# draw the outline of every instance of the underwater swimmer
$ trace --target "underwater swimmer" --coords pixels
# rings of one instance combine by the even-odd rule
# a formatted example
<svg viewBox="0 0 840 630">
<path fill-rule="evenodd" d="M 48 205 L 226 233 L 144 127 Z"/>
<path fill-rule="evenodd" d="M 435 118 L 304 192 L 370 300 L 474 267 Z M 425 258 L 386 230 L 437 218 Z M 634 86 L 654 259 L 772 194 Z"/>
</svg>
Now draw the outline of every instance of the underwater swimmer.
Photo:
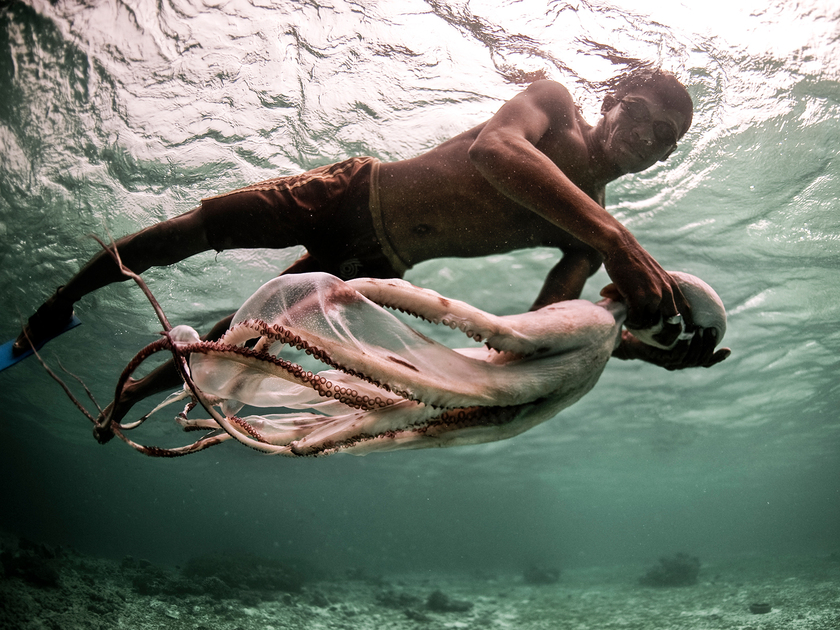
<svg viewBox="0 0 840 630">
<path fill-rule="evenodd" d="M 695 329 L 690 307 L 676 282 L 641 246 L 630 231 L 604 209 L 605 185 L 625 174 L 639 172 L 668 157 L 691 124 L 692 102 L 686 90 L 670 73 L 643 68 L 623 77 L 603 100 L 602 117 L 593 127 L 583 119 L 567 89 L 556 82 L 541 79 L 504 104 L 492 118 L 413 159 L 383 164 L 372 158 L 354 158 L 296 176 L 274 179 L 202 201 L 200 207 L 116 241 L 123 263 L 135 272 L 175 263 L 201 251 L 237 248 L 284 248 L 302 244 L 308 252 L 282 273 L 322 271 L 342 277 L 401 277 L 410 266 L 437 257 L 474 257 L 539 246 L 558 247 L 563 256 L 549 274 L 532 308 L 579 297 L 586 280 L 603 264 L 628 310 L 627 326 L 639 329 L 665 323 L 659 339 L 667 346 L 684 330 Z M 15 353 L 26 351 L 30 339 L 35 344 L 61 330 L 72 316 L 73 304 L 83 296 L 110 283 L 127 279 L 106 252 L 100 252 L 38 309 L 15 342 Z M 136 400 L 179 384 L 175 369 L 164 366 L 128 387 L 124 400 L 116 401 L 115 417 L 121 417 Z M 710 339 L 700 353 L 706 367 L 723 360 Z M 205 338 L 216 339 L 227 329 L 230 318 L 218 323 Z M 694 367 L 695 362 L 676 359 L 672 368 Z"/>
</svg>

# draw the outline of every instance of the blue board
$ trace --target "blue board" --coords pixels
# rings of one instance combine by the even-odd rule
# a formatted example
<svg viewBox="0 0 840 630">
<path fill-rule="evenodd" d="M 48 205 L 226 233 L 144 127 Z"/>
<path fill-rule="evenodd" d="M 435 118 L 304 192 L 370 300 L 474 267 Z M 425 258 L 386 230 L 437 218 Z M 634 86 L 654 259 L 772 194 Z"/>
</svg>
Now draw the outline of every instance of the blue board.
<svg viewBox="0 0 840 630">
<path fill-rule="evenodd" d="M 0 346 L 0 371 L 9 367 L 34 354 L 31 349 L 17 356 L 13 356 L 12 349 L 15 340 L 13 339 Z M 52 339 L 78 326 L 81 322 L 74 314 L 72 319 L 63 330 L 41 342 L 36 348 L 39 349 Z"/>
</svg>

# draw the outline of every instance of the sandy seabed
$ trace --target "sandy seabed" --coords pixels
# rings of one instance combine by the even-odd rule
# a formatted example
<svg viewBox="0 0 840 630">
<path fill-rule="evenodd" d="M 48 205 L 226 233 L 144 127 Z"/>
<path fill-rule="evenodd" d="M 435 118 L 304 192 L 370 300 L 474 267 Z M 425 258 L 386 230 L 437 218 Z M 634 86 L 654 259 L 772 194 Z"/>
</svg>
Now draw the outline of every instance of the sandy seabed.
<svg viewBox="0 0 840 630">
<path fill-rule="evenodd" d="M 5 546 L 0 581 L 0 628 L 12 630 L 188 629 L 193 630 L 369 629 L 374 630 L 458 629 L 681 630 L 837 630 L 840 626 L 840 560 L 835 554 L 829 557 L 743 558 L 704 563 L 696 585 L 677 587 L 648 587 L 638 583 L 645 566 L 628 566 L 566 569 L 553 584 L 527 584 L 520 574 L 459 575 L 430 573 L 373 576 L 359 571 L 343 571 L 341 577 L 308 575 L 297 581 L 284 572 L 277 582 L 276 569 L 243 564 L 248 576 L 265 570 L 265 582 L 273 588 L 245 589 L 230 564 L 217 576 L 186 576 L 183 568 L 163 568 L 129 558 L 120 561 L 93 558 L 70 551 L 24 542 L 19 549 Z M 750 606 L 769 603 L 770 612 L 754 614 Z"/>
</svg>

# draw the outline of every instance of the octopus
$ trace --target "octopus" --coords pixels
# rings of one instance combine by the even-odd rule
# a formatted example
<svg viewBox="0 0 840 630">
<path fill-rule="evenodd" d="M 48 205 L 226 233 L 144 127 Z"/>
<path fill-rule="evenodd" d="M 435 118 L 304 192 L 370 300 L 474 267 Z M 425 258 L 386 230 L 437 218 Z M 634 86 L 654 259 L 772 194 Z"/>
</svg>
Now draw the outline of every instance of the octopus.
<svg viewBox="0 0 840 630">
<path fill-rule="evenodd" d="M 621 301 L 606 299 L 596 303 L 585 300 L 564 301 L 530 312 L 501 317 L 401 280 L 355 279 L 346 282 L 323 272 L 281 276 L 263 285 L 237 311 L 227 332 L 216 341 L 205 341 L 188 325 L 171 326 L 140 278 L 123 270 L 136 279 L 151 300 L 165 329 L 160 339 L 142 349 L 129 363 L 117 381 L 116 399 L 131 376 L 149 356 L 165 350 L 172 353 L 185 385 L 137 422 L 113 422 L 106 411 L 92 418 L 98 438 L 116 436 L 147 456 L 173 457 L 196 452 L 231 440 L 265 453 L 297 457 L 326 455 L 341 452 L 363 455 L 371 452 L 478 444 L 510 438 L 550 419 L 592 391 L 620 340 L 627 309 Z M 187 401 L 175 420 L 184 431 L 202 431 L 202 436 L 186 446 L 170 448 L 142 445 L 128 435 L 169 403 Z M 717 328 L 719 341 L 725 329 L 725 313 L 720 299 L 707 284 L 688 274 L 672 272 L 692 306 L 696 325 Z M 395 310 L 463 333 L 474 345 L 455 350 L 426 336 L 394 314 Z M 654 345 L 653 331 L 633 331 L 636 336 Z"/>
</svg>

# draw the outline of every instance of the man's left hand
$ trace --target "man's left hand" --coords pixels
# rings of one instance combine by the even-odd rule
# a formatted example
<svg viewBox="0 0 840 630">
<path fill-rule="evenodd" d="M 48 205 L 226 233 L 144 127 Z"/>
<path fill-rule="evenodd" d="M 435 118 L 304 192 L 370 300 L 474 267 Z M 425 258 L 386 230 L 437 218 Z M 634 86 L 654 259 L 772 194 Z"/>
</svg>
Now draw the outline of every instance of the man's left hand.
<svg viewBox="0 0 840 630">
<path fill-rule="evenodd" d="M 666 350 L 647 345 L 639 340 L 627 331 L 623 331 L 621 343 L 614 356 L 624 359 L 637 359 L 651 363 L 669 370 L 676 370 L 695 367 L 711 367 L 725 360 L 731 353 L 731 349 L 725 347 L 715 351 L 716 331 L 712 328 L 706 329 L 697 329 L 692 338 L 679 341 L 673 348 Z"/>
</svg>

